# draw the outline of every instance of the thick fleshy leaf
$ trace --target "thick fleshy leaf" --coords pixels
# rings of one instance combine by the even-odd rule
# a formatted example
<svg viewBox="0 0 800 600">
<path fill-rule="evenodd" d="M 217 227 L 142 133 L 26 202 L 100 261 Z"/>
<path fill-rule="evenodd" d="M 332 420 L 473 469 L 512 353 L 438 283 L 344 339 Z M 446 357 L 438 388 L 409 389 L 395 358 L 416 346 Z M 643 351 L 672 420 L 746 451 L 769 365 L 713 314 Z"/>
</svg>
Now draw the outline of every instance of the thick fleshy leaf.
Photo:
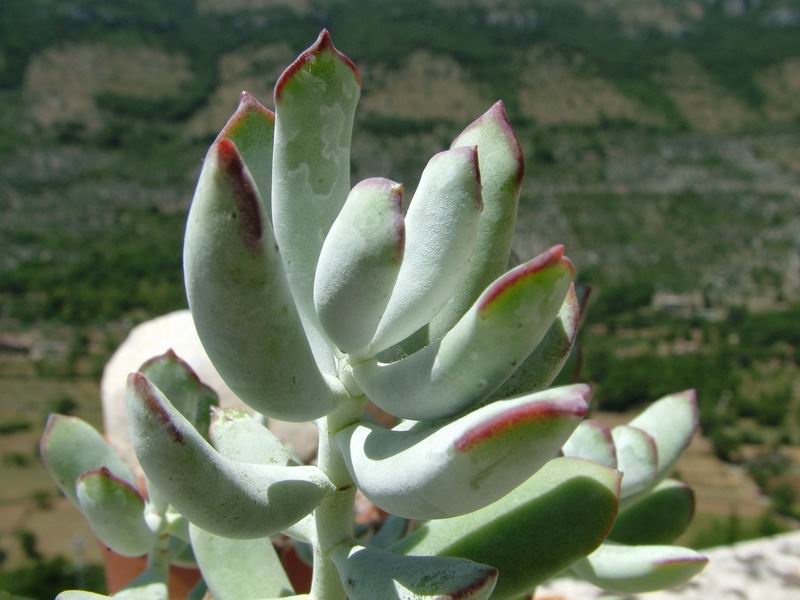
<svg viewBox="0 0 800 600">
<path fill-rule="evenodd" d="M 262 465 L 233 461 L 216 451 L 140 372 L 129 375 L 127 396 L 128 410 L 135 451 L 145 473 L 174 507 L 191 522 L 218 535 L 233 538 L 251 539 L 273 534 L 295 523 L 310 512 L 334 487 L 317 467 Z"/>
<path fill-rule="evenodd" d="M 328 413 L 334 406 L 331 393 L 316 365 L 285 278 L 282 259 L 255 185 L 234 143 L 227 138 L 221 138 L 209 149 L 190 211 L 184 246 L 184 270 L 187 295 L 198 334 L 212 362 L 230 388 L 243 400 L 260 412 L 286 420 L 301 421 L 314 419 Z"/>
<path fill-rule="evenodd" d="M 268 216 L 270 211 L 273 141 L 274 137 L 275 119 L 274 113 L 265 107 L 252 95 L 242 90 L 239 106 L 219 134 L 218 139 L 225 138 L 230 139 L 237 147 L 255 183 L 261 198 L 266 200 L 263 207 Z"/>
<path fill-rule="evenodd" d="M 144 516 L 145 501 L 138 490 L 128 482 L 116 477 L 105 467 L 83 473 L 77 480 L 76 491 L 79 504 L 93 531 L 104 544 L 119 554 L 126 556 L 137 556 L 147 553 L 155 541 L 155 536 L 146 523 Z"/>
<path fill-rule="evenodd" d="M 47 470 L 62 491 L 75 505 L 79 506 L 76 491 L 76 483 L 79 476 L 84 472 L 105 467 L 115 476 L 133 485 L 136 481 L 132 472 L 92 426 L 79 418 L 54 414 L 50 414 L 39 444 L 40 455 Z"/>
<path fill-rule="evenodd" d="M 476 148 L 472 147 L 456 148 L 435 155 L 429 162 L 423 172 L 405 218 L 406 232 L 405 254 L 390 298 L 368 351 L 372 356 L 402 341 L 430 321 L 451 298 L 463 276 L 474 246 L 478 223 L 482 209 L 480 186 L 481 181 Z"/>
<path fill-rule="evenodd" d="M 168 397 L 173 404 L 204 437 L 208 437 L 208 431 L 211 415 L 211 407 L 220 404 L 216 392 L 202 382 L 192 368 L 172 351 L 168 350 L 165 354 L 149 359 L 138 369 Z"/>
<path fill-rule="evenodd" d="M 540 583 L 561 572 L 576 560 L 597 548 L 612 526 L 617 511 L 620 476 L 618 472 L 589 461 L 567 458 L 559 458 L 551 461 L 527 481 L 493 504 L 472 513 L 458 517 L 428 522 L 398 544 L 394 550 L 408 554 L 462 557 L 496 567 L 500 574 L 492 600 L 512 600 L 528 592 Z"/>
<path fill-rule="evenodd" d="M 654 439 L 658 454 L 658 477 L 662 478 L 668 475 L 677 462 L 680 456 L 689 444 L 698 427 L 698 412 L 696 392 L 692 389 L 681 392 L 664 397 L 653 403 L 638 416 L 630 422 L 630 425 L 639 428 L 647 433 Z"/>
<path fill-rule="evenodd" d="M 661 482 L 651 491 L 620 511 L 609 539 L 616 542 L 632 545 L 653 544 L 670 544 L 686 531 L 694 515 L 695 505 L 694 493 L 686 484 L 675 480 L 668 479 Z"/>
<path fill-rule="evenodd" d="M 618 593 L 642 593 L 675 587 L 684 583 L 703 570 L 708 562 L 707 558 L 690 549 L 672 546 L 627 546 L 611 543 L 604 543 L 593 553 L 572 565 L 572 571 L 581 578 L 608 591 Z"/>
<path fill-rule="evenodd" d="M 337 434 L 337 439 L 352 477 L 364 494 L 379 507 L 394 515 L 417 519 L 444 518 L 471 512 L 498 499 L 523 482 L 554 456 L 588 410 L 589 387 L 583 384 L 544 391 L 534 395 L 497 402 L 477 410 L 445 425 L 433 427 L 422 423 L 410 426 L 406 422 L 393 429 L 387 429 L 375 424 L 354 425 Z"/>
<path fill-rule="evenodd" d="M 317 267 L 314 290 L 314 300 L 317 313 L 325 332 L 343 353 L 357 353 L 367 346 L 374 335 L 388 302 L 398 275 L 405 247 L 405 228 L 402 210 L 402 186 L 387 179 L 371 178 L 357 184 L 351 192 L 343 208 L 327 235 Z"/>
<path fill-rule="evenodd" d="M 498 101 L 485 113 L 470 125 L 453 141 L 452 148 L 477 146 L 481 178 L 481 192 L 484 208 L 480 217 L 474 248 L 463 276 L 453 296 L 442 310 L 435 316 L 430 325 L 431 339 L 439 339 L 454 326 L 487 286 L 496 278 L 506 271 L 516 219 L 518 201 L 524 172 L 524 162 L 521 149 L 510 124 L 502 101 Z"/>
<path fill-rule="evenodd" d="M 235 461 L 267 465 L 289 465 L 293 461 L 288 451 L 268 428 L 246 413 L 235 409 L 215 409 L 213 413 L 209 432 L 211 441 L 216 449 L 224 456 Z"/>
<path fill-rule="evenodd" d="M 617 469 L 617 455 L 610 429 L 599 421 L 588 419 L 581 422 L 562 448 L 564 456 L 590 460 L 611 468 Z"/>
<path fill-rule="evenodd" d="M 377 406 L 398 417 L 417 420 L 440 419 L 458 414 L 485 399 L 506 380 L 540 342 L 558 313 L 574 275 L 574 266 L 563 254 L 563 246 L 556 246 L 532 260 L 511 270 L 491 284 L 462 318 L 442 339 L 393 364 L 369 360 L 352 365 L 353 375 L 363 391 Z"/>
<path fill-rule="evenodd" d="M 327 31 L 323 30 L 315 43 L 298 57 L 281 75 L 275 87 L 276 122 L 272 185 L 272 206 L 275 234 L 281 249 L 289 282 L 319 365 L 324 372 L 331 374 L 335 368 L 333 353 L 322 334 L 313 303 L 314 276 L 323 241 L 343 205 L 350 190 L 350 146 L 354 113 L 360 94 L 360 77 L 354 64 L 334 47 Z"/>
<path fill-rule="evenodd" d="M 658 455 L 656 445 L 652 437 L 644 431 L 632 426 L 623 425 L 615 427 L 612 431 L 612 438 L 616 449 L 617 467 L 623 474 L 621 497 L 628 498 L 652 486 L 655 482 L 658 465 Z"/>
<path fill-rule="evenodd" d="M 489 598 L 495 586 L 498 574 L 496 568 L 457 558 L 404 556 L 378 549 L 354 545 L 338 547 L 332 554 L 333 559 L 350 600 L 434 600 L 484 600 Z"/>
<path fill-rule="evenodd" d="M 252 600 L 272 596 L 280 596 L 294 593 L 293 589 L 269 538 L 265 537 L 251 540 L 235 540 L 218 536 L 192 525 L 190 531 L 192 545 L 199 567 L 211 593 L 215 600 Z"/>
<path fill-rule="evenodd" d="M 553 383 L 569 357 L 576 339 L 581 311 L 574 284 L 571 284 L 556 318 L 541 341 L 503 385 L 491 395 L 491 399 L 501 399 L 525 393 L 532 393 L 548 387 Z"/>
</svg>

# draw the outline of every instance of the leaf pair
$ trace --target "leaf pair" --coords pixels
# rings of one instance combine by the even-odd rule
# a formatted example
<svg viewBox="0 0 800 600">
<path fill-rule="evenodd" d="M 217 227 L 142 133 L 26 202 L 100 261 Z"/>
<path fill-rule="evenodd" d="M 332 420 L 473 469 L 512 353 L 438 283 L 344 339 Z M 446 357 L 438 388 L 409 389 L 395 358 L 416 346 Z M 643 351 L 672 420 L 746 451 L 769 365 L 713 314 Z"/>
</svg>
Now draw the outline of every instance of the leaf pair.
<svg viewBox="0 0 800 600">
<path fill-rule="evenodd" d="M 79 418 L 51 414 L 40 442 L 40 453 L 46 468 L 67 498 L 83 512 L 95 533 L 104 544 L 120 554 L 134 556 L 145 554 L 153 546 L 154 538 L 144 519 L 145 501 L 135 485 L 135 479 L 131 471 L 94 428 Z"/>
<path fill-rule="evenodd" d="M 680 585 L 701 571 L 707 562 L 706 558 L 689 549 L 663 545 L 671 543 L 687 529 L 694 512 L 694 495 L 688 487 L 674 480 L 663 480 L 688 444 L 697 428 L 697 407 L 694 391 L 688 391 L 661 398 L 628 424 L 610 430 L 598 422 L 588 421 L 581 424 L 562 450 L 566 455 L 583 457 L 610 466 L 616 466 L 623 474 L 621 493 L 623 504 L 608 541 L 591 554 L 577 561 L 571 568 L 576 575 L 609 591 L 620 593 L 641 593 Z"/>
</svg>

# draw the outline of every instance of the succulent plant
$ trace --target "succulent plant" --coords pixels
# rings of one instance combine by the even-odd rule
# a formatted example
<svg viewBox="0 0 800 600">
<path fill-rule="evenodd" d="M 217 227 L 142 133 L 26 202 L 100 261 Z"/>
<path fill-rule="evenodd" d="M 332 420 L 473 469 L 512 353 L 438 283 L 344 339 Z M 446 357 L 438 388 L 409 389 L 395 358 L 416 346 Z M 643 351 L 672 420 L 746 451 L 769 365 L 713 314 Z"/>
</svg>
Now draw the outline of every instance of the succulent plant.
<svg viewBox="0 0 800 600">
<path fill-rule="evenodd" d="M 509 270 L 508 262 L 523 171 L 522 152 L 499 101 L 426 165 L 407 211 L 403 206 L 403 185 L 375 177 L 350 187 L 350 139 L 360 85 L 358 70 L 323 33 L 285 70 L 275 86 L 275 115 L 247 93 L 207 153 L 189 215 L 183 252 L 188 301 L 203 345 L 224 380 L 258 415 L 214 408 L 215 396 L 173 352 L 152 359 L 128 377 L 128 413 L 136 454 L 147 477 L 145 499 L 131 473 L 95 430 L 77 418 L 52 416 L 40 444 L 43 460 L 67 497 L 83 511 L 100 540 L 121 554 L 149 556 L 147 569 L 119 598 L 166 598 L 166 569 L 170 562 L 195 560 L 215 600 L 289 597 L 322 599 L 521 598 L 543 582 L 566 571 L 616 593 L 645 591 L 681 584 L 702 569 L 707 559 L 690 550 L 668 546 L 688 525 L 694 508 L 690 489 L 666 477 L 697 428 L 696 400 L 690 391 L 659 400 L 629 424 L 610 429 L 586 417 L 591 389 L 581 383 L 548 389 L 571 352 L 582 313 L 573 283 L 575 270 L 559 245 Z M 317 420 L 319 449 L 317 465 L 300 465 L 259 420 L 258 414 L 294 421 Z M 311 593 L 296 597 L 269 538 L 283 533 L 314 556 Z M 352 523 L 356 489 L 390 515 L 377 533 L 357 537 Z M 392 429 L 376 423 L 364 409 L 370 402 L 402 421 Z M 58 596 L 64 600 L 99 597 L 73 590 Z"/>
</svg>

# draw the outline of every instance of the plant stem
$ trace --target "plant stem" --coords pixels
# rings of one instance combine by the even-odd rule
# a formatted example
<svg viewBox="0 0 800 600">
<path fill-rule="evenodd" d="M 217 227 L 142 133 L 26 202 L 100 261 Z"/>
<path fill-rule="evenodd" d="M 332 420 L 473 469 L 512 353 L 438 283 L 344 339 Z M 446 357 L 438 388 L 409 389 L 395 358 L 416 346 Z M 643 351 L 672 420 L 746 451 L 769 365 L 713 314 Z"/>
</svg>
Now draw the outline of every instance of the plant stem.
<svg viewBox="0 0 800 600">
<path fill-rule="evenodd" d="M 335 433 L 350 424 L 357 421 L 363 409 L 364 401 L 346 395 L 341 401 L 340 408 L 326 418 L 318 420 L 319 436 L 318 465 L 336 487 L 336 491 L 323 500 L 314 512 L 316 532 L 314 543 L 314 569 L 311 588 L 311 596 L 317 600 L 346 600 L 347 597 L 334 564 L 330 557 L 331 551 L 343 542 L 353 539 L 354 502 L 356 489 L 347 469 L 343 458 L 334 438 Z"/>
</svg>

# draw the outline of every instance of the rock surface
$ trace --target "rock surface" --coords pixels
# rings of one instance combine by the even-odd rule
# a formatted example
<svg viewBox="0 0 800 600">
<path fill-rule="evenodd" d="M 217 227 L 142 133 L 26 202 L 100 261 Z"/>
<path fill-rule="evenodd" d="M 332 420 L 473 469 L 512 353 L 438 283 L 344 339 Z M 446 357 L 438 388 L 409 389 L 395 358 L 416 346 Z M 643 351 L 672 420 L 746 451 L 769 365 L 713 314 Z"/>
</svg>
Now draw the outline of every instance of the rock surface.
<svg viewBox="0 0 800 600">
<path fill-rule="evenodd" d="M 637 596 L 612 596 L 620 600 L 638 598 L 653 600 L 743 600 L 755 599 L 786 600 L 800 598 L 800 531 L 744 542 L 730 546 L 710 549 L 705 552 L 710 558 L 709 564 L 703 572 L 686 585 L 676 589 Z M 610 598 L 597 588 L 587 583 L 570 579 L 561 579 L 539 588 L 535 600 L 588 600 L 598 598 Z"/>
</svg>

